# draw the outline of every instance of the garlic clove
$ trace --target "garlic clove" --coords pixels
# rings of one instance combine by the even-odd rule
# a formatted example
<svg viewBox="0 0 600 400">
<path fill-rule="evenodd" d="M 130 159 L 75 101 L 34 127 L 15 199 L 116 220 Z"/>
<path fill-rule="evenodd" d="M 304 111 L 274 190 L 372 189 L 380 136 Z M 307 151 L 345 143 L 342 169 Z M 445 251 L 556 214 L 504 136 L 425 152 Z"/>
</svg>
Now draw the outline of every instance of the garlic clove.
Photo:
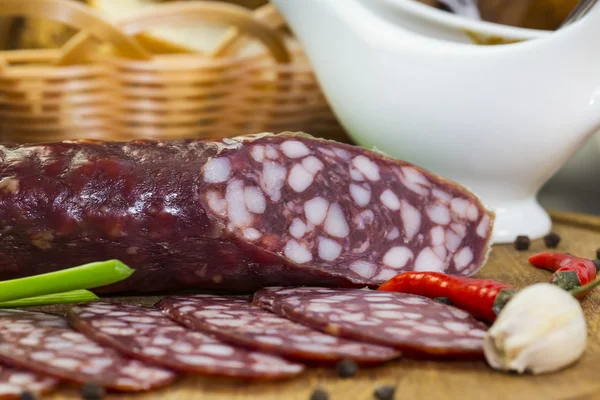
<svg viewBox="0 0 600 400">
<path fill-rule="evenodd" d="M 519 291 L 506 305 L 484 338 L 484 354 L 489 365 L 496 369 L 504 371 L 514 371 L 519 373 L 530 372 L 534 374 L 553 372 L 566 367 L 579 359 L 585 351 L 587 340 L 587 329 L 581 305 L 570 293 L 550 283 L 538 283 Z"/>
</svg>

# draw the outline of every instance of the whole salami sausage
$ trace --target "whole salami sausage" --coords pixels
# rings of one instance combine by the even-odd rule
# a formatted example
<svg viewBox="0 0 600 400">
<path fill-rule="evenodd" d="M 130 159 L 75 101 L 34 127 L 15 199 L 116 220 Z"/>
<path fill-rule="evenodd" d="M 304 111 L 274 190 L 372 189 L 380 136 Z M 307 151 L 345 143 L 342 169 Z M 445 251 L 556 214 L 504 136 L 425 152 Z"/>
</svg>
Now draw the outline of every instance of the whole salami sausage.
<svg viewBox="0 0 600 400">
<path fill-rule="evenodd" d="M 40 395 L 48 393 L 55 389 L 59 382 L 57 379 L 2 365 L 0 365 L 0 400 L 7 400 L 20 399 L 23 392 L 29 392 L 35 395 Z"/>
<path fill-rule="evenodd" d="M 250 291 L 267 286 L 308 285 L 352 287 L 381 284 L 402 270 L 437 271 L 464 276 L 474 274 L 484 263 L 488 254 L 494 217 L 473 194 L 461 186 L 409 164 L 362 148 L 313 138 L 303 134 L 284 133 L 279 135 L 262 134 L 216 140 L 204 140 L 111 142 L 75 141 L 41 144 L 0 146 L 0 280 L 42 273 L 104 259 L 118 259 L 137 270 L 128 280 L 97 290 L 101 292 L 133 291 L 150 292 L 195 289 Z"/>
<path fill-rule="evenodd" d="M 192 296 L 175 296 L 164 298 L 156 306 L 172 319 L 190 328 L 210 333 L 223 340 L 238 345 L 279 355 L 287 358 L 315 362 L 333 363 L 347 358 L 362 364 L 372 364 L 385 362 L 400 357 L 400 352 L 391 348 L 335 337 L 292 321 L 250 304 L 247 300 L 229 297 L 208 295 L 194 295 Z"/>
<path fill-rule="evenodd" d="M 134 305 L 95 302 L 90 304 L 74 307 L 68 311 L 68 320 L 70 325 L 93 340 L 115 349 L 134 358 L 181 372 L 198 374 L 262 380 L 282 379 L 296 376 L 304 370 L 304 366 L 275 356 L 229 345 L 218 340 L 211 336 L 185 328 L 169 319 L 158 310 Z"/>
<path fill-rule="evenodd" d="M 90 340 L 83 335 L 69 328 L 65 320 L 57 316 L 43 313 L 12 310 L 0 310 L 0 360 L 4 363 L 82 385 L 93 382 L 112 390 L 125 391 L 143 391 L 169 385 L 177 376 L 169 370 L 153 366 L 125 357 L 113 349 L 102 346 Z"/>
<path fill-rule="evenodd" d="M 280 315 L 337 336 L 388 346 L 400 349 L 407 355 L 426 357 L 483 358 L 483 340 L 487 327 L 463 311 L 427 298 L 403 293 L 373 291 L 368 289 L 338 289 L 311 287 L 302 288 L 266 288 L 259 291 L 253 296 L 253 303 Z"/>
</svg>

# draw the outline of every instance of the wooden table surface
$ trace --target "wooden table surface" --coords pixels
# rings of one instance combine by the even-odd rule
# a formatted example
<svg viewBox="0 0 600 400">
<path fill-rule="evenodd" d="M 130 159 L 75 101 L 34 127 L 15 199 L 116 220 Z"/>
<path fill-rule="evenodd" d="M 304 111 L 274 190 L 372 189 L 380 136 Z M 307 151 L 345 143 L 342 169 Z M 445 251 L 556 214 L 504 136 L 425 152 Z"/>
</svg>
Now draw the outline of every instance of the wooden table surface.
<svg viewBox="0 0 600 400">
<path fill-rule="evenodd" d="M 394 361 L 384 366 L 362 369 L 356 377 L 348 379 L 339 379 L 333 369 L 310 369 L 300 377 L 278 383 L 249 383 L 226 379 L 195 377 L 186 377 L 167 388 L 149 393 L 130 395 L 108 395 L 107 399 L 155 399 L 174 400 L 193 399 L 238 400 L 308 400 L 312 391 L 319 385 L 325 388 L 330 394 L 330 400 L 360 400 L 374 399 L 373 390 L 383 384 L 396 385 L 396 400 L 433 399 L 481 400 L 486 396 L 490 400 L 575 400 L 600 399 L 600 289 L 596 289 L 582 303 L 587 318 L 589 342 L 586 352 L 576 365 L 557 373 L 539 376 L 523 376 L 500 373 L 491 369 L 483 362 L 434 362 L 407 360 Z M 551 274 L 528 265 L 526 260 L 528 255 L 545 249 L 542 240 L 533 242 L 529 251 L 519 252 L 509 245 L 495 246 L 486 265 L 478 276 L 495 279 L 522 287 L 535 282 L 546 281 Z M 554 231 L 561 235 L 562 241 L 557 250 L 594 258 L 596 248 L 600 247 L 600 218 L 580 215 L 553 213 Z M 45 398 L 63 400 L 79 398 L 76 390 L 63 386 L 58 392 Z M 150 304 L 158 298 L 129 298 L 125 301 Z"/>
</svg>

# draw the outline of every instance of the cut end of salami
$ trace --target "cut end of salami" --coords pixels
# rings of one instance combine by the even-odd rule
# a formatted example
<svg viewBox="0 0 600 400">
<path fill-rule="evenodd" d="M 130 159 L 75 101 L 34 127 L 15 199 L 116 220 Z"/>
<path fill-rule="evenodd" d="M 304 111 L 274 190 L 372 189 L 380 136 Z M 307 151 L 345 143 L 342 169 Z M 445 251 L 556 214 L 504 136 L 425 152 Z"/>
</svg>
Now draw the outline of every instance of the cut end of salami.
<svg viewBox="0 0 600 400">
<path fill-rule="evenodd" d="M 320 363 L 334 363 L 346 358 L 364 364 L 380 363 L 400 357 L 400 352 L 391 348 L 335 337 L 292 321 L 250 304 L 247 300 L 229 297 L 209 295 L 167 297 L 158 303 L 157 307 L 174 320 L 190 328 L 210 333 L 223 340 L 241 346 L 279 355 L 287 358 Z"/>
<path fill-rule="evenodd" d="M 165 386 L 175 379 L 175 374 L 168 370 L 152 366 L 124 357 L 113 349 L 102 346 L 69 328 L 65 320 L 57 316 L 42 313 L 10 310 L 0 310 L 0 360 L 11 365 L 79 384 L 93 382 L 111 390 L 126 391 L 143 391 Z"/>
<path fill-rule="evenodd" d="M 487 329 L 486 325 L 476 320 L 463 311 L 427 298 L 403 293 L 373 291 L 368 289 L 336 289 L 313 287 L 303 288 L 265 288 L 254 294 L 253 303 L 277 314 L 334 335 L 401 349 L 406 355 L 445 357 L 482 358 L 483 354 L 483 338 Z"/>
<path fill-rule="evenodd" d="M 250 379 L 282 379 L 296 376 L 304 370 L 304 366 L 275 356 L 232 346 L 203 333 L 188 329 L 174 322 L 155 309 L 133 305 L 99 302 L 72 308 L 68 314 L 69 323 L 76 329 L 96 341 L 142 361 L 186 373 Z"/>
<path fill-rule="evenodd" d="M 0 400 L 6 400 L 19 399 L 22 392 L 29 392 L 35 395 L 42 395 L 52 391 L 58 386 L 59 381 L 53 378 L 2 365 L 0 368 Z"/>
<path fill-rule="evenodd" d="M 485 208 L 475 195 L 462 186 L 410 164 L 359 147 L 310 137 L 305 134 L 287 132 L 280 134 L 258 134 L 218 140 L 136 141 L 130 142 L 72 141 L 31 145 L 0 145 L 0 280 L 47 272 L 103 259 L 119 259 L 137 271 L 125 281 L 101 289 L 97 292 L 150 292 L 192 289 L 251 291 L 268 286 L 315 285 L 341 287 L 377 286 L 402 271 L 434 271 L 463 276 L 472 275 L 482 267 L 489 251 L 494 214 Z"/>
<path fill-rule="evenodd" d="M 287 262 L 306 270 L 345 278 L 356 284 L 380 284 L 402 271 L 436 271 L 459 275 L 470 275 L 478 271 L 485 261 L 488 254 L 494 214 L 483 206 L 476 196 L 460 186 L 417 167 L 358 147 L 296 135 L 261 136 L 251 141 L 240 140 L 237 150 L 229 150 L 210 160 L 202 171 L 207 189 L 204 200 L 208 212 L 239 240 L 281 257 Z"/>
</svg>

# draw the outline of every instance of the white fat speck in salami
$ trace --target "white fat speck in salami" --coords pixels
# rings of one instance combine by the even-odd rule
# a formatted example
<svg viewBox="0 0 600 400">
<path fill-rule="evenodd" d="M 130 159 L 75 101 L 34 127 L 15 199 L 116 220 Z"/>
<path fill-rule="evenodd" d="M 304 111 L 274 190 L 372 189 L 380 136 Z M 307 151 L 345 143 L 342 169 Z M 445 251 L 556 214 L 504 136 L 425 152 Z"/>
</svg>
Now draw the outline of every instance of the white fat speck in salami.
<svg viewBox="0 0 600 400">
<path fill-rule="evenodd" d="M 389 209 L 395 211 L 400 209 L 400 201 L 396 195 L 396 194 L 391 191 L 390 189 L 386 189 L 381 195 L 380 198 L 381 202 Z"/>
<path fill-rule="evenodd" d="M 471 204 L 468 200 L 460 198 L 454 198 L 451 202 L 451 209 L 455 214 L 461 218 L 467 218 L 467 215 L 468 209 Z"/>
<path fill-rule="evenodd" d="M 375 274 L 376 270 L 376 266 L 372 263 L 367 261 L 363 261 L 359 260 L 354 262 L 350 265 L 350 269 L 358 275 L 364 278 L 371 278 Z"/>
<path fill-rule="evenodd" d="M 342 246 L 334 240 L 326 237 L 319 237 L 318 248 L 318 253 L 320 258 L 325 260 L 332 261 L 336 259 L 340 256 L 342 250 Z"/>
<path fill-rule="evenodd" d="M 427 210 L 427 214 L 430 220 L 435 223 L 441 225 L 446 225 L 451 222 L 451 218 L 450 213 L 447 207 L 443 205 L 438 204 L 430 206 Z"/>
<path fill-rule="evenodd" d="M 284 249 L 284 253 L 286 257 L 287 257 L 291 260 L 296 263 L 301 264 L 308 262 L 312 260 L 312 255 L 310 251 L 303 245 L 296 240 L 292 239 L 286 245 Z"/>
<path fill-rule="evenodd" d="M 458 251 L 454 257 L 454 259 L 455 267 L 460 271 L 467 267 L 473 259 L 473 255 L 472 250 L 468 247 L 463 247 L 462 249 Z"/>
<path fill-rule="evenodd" d="M 400 236 L 400 232 L 398 228 L 396 227 L 395 227 L 386 235 L 387 240 L 392 241 Z"/>
<path fill-rule="evenodd" d="M 296 374 L 287 372 L 287 367 L 294 364 L 279 358 L 273 358 L 272 369 L 265 368 L 261 373 L 256 372 L 255 352 L 232 346 L 204 333 L 188 329 L 175 322 L 163 313 L 155 314 L 152 308 L 123 304 L 105 303 L 113 309 L 106 314 L 83 317 L 86 312 L 86 305 L 72 308 L 68 314 L 69 323 L 92 339 L 104 345 L 109 346 L 131 357 L 180 372 L 203 375 L 224 376 L 240 378 L 275 379 L 290 377 Z M 115 318 L 129 323 L 128 327 L 136 331 L 134 335 L 104 334 L 94 328 L 98 321 L 107 321 Z M 191 304 L 179 305 L 176 312 L 181 314 L 184 309 L 191 313 L 203 311 Z M 211 303 L 218 313 L 223 313 L 227 308 L 222 301 L 217 304 Z M 126 314 L 121 317 L 113 317 L 112 312 Z M 142 327 L 134 322 L 143 320 L 147 323 Z M 240 364 L 232 367 L 234 361 Z"/>
<path fill-rule="evenodd" d="M 339 204 L 335 203 L 330 206 L 325 220 L 324 227 L 325 231 L 332 237 L 343 238 L 347 237 L 350 231 L 345 215 L 342 209 Z"/>
<path fill-rule="evenodd" d="M 352 180 L 360 182 L 365 181 L 365 179 L 361 172 L 356 169 L 351 167 L 350 170 L 350 176 Z"/>
<path fill-rule="evenodd" d="M 267 145 L 266 148 L 266 154 L 267 158 L 274 160 L 278 158 L 279 156 L 279 154 L 276 149 L 273 145 Z"/>
<path fill-rule="evenodd" d="M 373 162 L 368 158 L 362 155 L 355 157 L 352 161 L 352 163 L 356 169 L 362 173 L 368 179 L 372 181 L 378 181 L 380 178 L 379 168 L 377 164 Z"/>
<path fill-rule="evenodd" d="M 464 238 L 465 237 L 467 233 L 467 229 L 464 225 L 457 223 L 452 223 L 451 226 L 452 230 L 458 234 L 461 238 Z"/>
<path fill-rule="evenodd" d="M 253 217 L 249 212 L 246 204 L 244 200 L 244 192 L 243 183 L 237 179 L 228 184 L 225 197 L 227 201 L 228 205 L 227 213 L 230 220 L 233 224 L 239 227 L 243 227 L 249 225 L 252 221 Z"/>
<path fill-rule="evenodd" d="M 0 399 L 7 400 L 20 398 L 21 393 L 27 391 L 39 396 L 51 392 L 58 386 L 59 382 L 57 379 L 42 375 L 7 366 L 0 365 Z"/>
<path fill-rule="evenodd" d="M 439 246 L 434 246 L 433 249 L 434 253 L 438 256 L 439 259 L 443 261 L 446 259 L 447 253 L 447 249 L 442 245 L 437 245 Z"/>
<path fill-rule="evenodd" d="M 407 189 L 412 191 L 422 196 L 425 196 L 429 194 L 429 190 L 426 188 L 431 184 L 417 171 L 411 167 L 402 167 L 401 170 L 395 169 L 396 174 L 402 183 Z"/>
<path fill-rule="evenodd" d="M 452 197 L 451 195 L 439 189 L 435 188 L 432 191 L 433 196 L 445 204 L 449 203 L 451 201 Z"/>
<path fill-rule="evenodd" d="M 109 347 L 101 345 L 72 330 L 63 319 L 57 316 L 32 312 L 14 311 L 9 315 L 3 315 L 0 319 L 0 359 L 38 373 L 48 375 L 59 379 L 83 384 L 93 381 L 109 389 L 124 391 L 142 391 L 165 386 L 174 380 L 175 374 L 168 370 L 148 365 L 126 357 Z M 24 337 L 39 336 L 40 343 L 25 346 L 20 342 Z M 10 328 L 13 322 L 29 326 L 31 330 L 26 333 Z M 96 312 L 102 308 L 95 307 L 91 318 L 104 318 L 107 314 Z M 132 379 L 125 386 L 119 382 L 125 376 Z M 97 363 L 98 360 L 108 360 L 108 362 Z M 50 326 L 41 322 L 53 322 Z M 128 371 L 136 371 L 133 377 Z"/>
<path fill-rule="evenodd" d="M 357 206 L 363 207 L 369 204 L 371 197 L 371 191 L 370 187 L 366 184 L 359 184 L 353 183 L 349 185 L 349 192 Z"/>
<path fill-rule="evenodd" d="M 298 158 L 306 156 L 310 154 L 308 147 L 301 142 L 292 140 L 282 142 L 281 149 L 286 156 L 292 158 Z"/>
<path fill-rule="evenodd" d="M 403 223 L 405 233 L 406 237 L 409 241 L 413 239 L 415 235 L 419 232 L 421 225 L 421 215 L 418 209 L 417 209 L 411 204 L 407 201 L 403 200 L 401 207 L 401 215 Z"/>
<path fill-rule="evenodd" d="M 257 146 L 252 146 L 251 155 L 254 160 L 261 163 L 264 161 L 265 155 L 265 148 L 264 146 L 256 145 Z"/>
<path fill-rule="evenodd" d="M 473 204 L 470 204 L 470 205 L 467 211 L 467 218 L 471 221 L 475 221 L 478 219 L 479 215 L 479 211 L 477 207 Z"/>
<path fill-rule="evenodd" d="M 393 268 L 401 268 L 405 266 L 409 260 L 413 258 L 413 253 L 409 248 L 401 246 L 395 246 L 386 252 L 383 258 L 383 263 Z"/>
<path fill-rule="evenodd" d="M 295 191 L 300 193 L 305 191 L 313 183 L 314 177 L 310 172 L 308 172 L 301 164 L 297 164 L 292 167 L 288 179 L 288 183 L 291 188 Z"/>
<path fill-rule="evenodd" d="M 336 362 L 344 358 L 349 358 L 358 362 L 371 363 L 383 362 L 400 356 L 399 352 L 390 348 L 335 337 L 303 325 L 278 316 L 259 307 L 254 306 L 244 299 L 234 298 L 225 301 L 192 295 L 167 297 L 157 305 L 166 315 L 189 328 L 200 331 L 232 344 L 282 356 L 289 359 L 328 362 Z M 230 315 L 244 322 L 238 326 L 225 328 L 204 317 L 198 312 L 183 313 L 179 311 L 190 301 L 194 302 L 195 311 L 199 311 L 216 304 L 224 306 L 223 315 Z M 311 304 L 318 309 L 332 309 L 326 304 Z M 330 297 L 329 300 L 342 301 L 350 297 L 340 297 L 339 300 Z"/>
<path fill-rule="evenodd" d="M 380 271 L 378 275 L 376 275 L 374 279 L 384 282 L 390 279 L 395 276 L 399 273 L 396 269 L 384 269 Z"/>
<path fill-rule="evenodd" d="M 402 167 L 402 171 L 403 173 L 409 181 L 423 186 L 427 187 L 431 186 L 431 183 L 425 178 L 426 177 L 414 168 L 412 167 Z"/>
<path fill-rule="evenodd" d="M 453 252 L 456 252 L 462 242 L 463 239 L 457 234 L 452 230 L 448 230 L 447 232 L 446 230 L 446 247 L 449 251 Z"/>
<path fill-rule="evenodd" d="M 254 294 L 252 303 L 281 316 L 321 330 L 336 336 L 397 348 L 408 354 L 440 356 L 455 356 L 481 358 L 483 341 L 476 332 L 483 332 L 487 329 L 484 324 L 469 316 L 465 318 L 453 307 L 423 297 L 402 293 L 376 291 L 365 289 L 335 289 L 334 293 L 320 293 L 316 287 L 301 287 L 288 290 L 283 295 L 278 288 L 264 288 Z M 326 310 L 314 309 L 314 304 L 344 295 L 343 300 Z M 293 306 L 288 301 L 292 296 L 297 300 Z"/>
<path fill-rule="evenodd" d="M 208 183 L 221 183 L 227 181 L 231 173 L 231 165 L 230 161 L 226 158 L 213 158 L 207 162 L 204 168 L 204 181 Z"/>
<path fill-rule="evenodd" d="M 253 228 L 245 228 L 243 232 L 245 238 L 251 241 L 254 241 L 260 238 L 261 236 L 260 232 L 257 230 Z"/>
<path fill-rule="evenodd" d="M 434 246 L 444 245 L 445 241 L 445 233 L 444 228 L 440 226 L 437 226 L 430 230 L 431 244 Z"/>
<path fill-rule="evenodd" d="M 302 165 L 304 169 L 313 175 L 317 174 L 320 171 L 324 168 L 324 164 L 321 161 L 321 160 L 313 156 L 305 157 L 302 161 Z"/>
<path fill-rule="evenodd" d="M 321 225 L 326 218 L 329 206 L 329 202 L 323 198 L 319 197 L 316 197 L 305 202 L 304 206 L 304 210 L 307 220 L 314 225 Z"/>
<path fill-rule="evenodd" d="M 306 232 L 306 225 L 301 219 L 297 218 L 295 218 L 290 226 L 289 231 L 290 235 L 295 238 L 298 239 L 302 238 Z"/>
<path fill-rule="evenodd" d="M 266 208 L 266 200 L 261 190 L 258 187 L 252 186 L 250 187 L 246 187 L 244 193 L 244 197 L 247 207 L 249 211 L 255 214 L 261 214 L 265 212 Z"/>
<path fill-rule="evenodd" d="M 339 157 L 345 160 L 346 160 L 350 159 L 351 155 L 349 152 L 343 149 L 339 148 L 334 148 L 334 153 Z"/>
<path fill-rule="evenodd" d="M 481 237 L 485 237 L 488 233 L 490 223 L 491 219 L 488 215 L 485 215 L 481 220 L 477 227 L 476 231 L 479 236 Z"/>
<path fill-rule="evenodd" d="M 272 201 L 279 201 L 281 198 L 281 190 L 286 181 L 287 171 L 285 167 L 273 161 L 269 161 L 264 163 L 261 177 L 259 181 L 260 186 L 265 193 L 269 196 Z"/>
<path fill-rule="evenodd" d="M 336 155 L 334 151 L 324 147 L 318 147 L 318 151 L 330 157 L 335 157 Z"/>
<path fill-rule="evenodd" d="M 443 272 L 444 268 L 444 263 L 432 249 L 428 247 L 424 248 L 417 257 L 415 261 L 415 265 L 414 270 L 419 272 L 432 271 L 439 272 Z"/>
</svg>

